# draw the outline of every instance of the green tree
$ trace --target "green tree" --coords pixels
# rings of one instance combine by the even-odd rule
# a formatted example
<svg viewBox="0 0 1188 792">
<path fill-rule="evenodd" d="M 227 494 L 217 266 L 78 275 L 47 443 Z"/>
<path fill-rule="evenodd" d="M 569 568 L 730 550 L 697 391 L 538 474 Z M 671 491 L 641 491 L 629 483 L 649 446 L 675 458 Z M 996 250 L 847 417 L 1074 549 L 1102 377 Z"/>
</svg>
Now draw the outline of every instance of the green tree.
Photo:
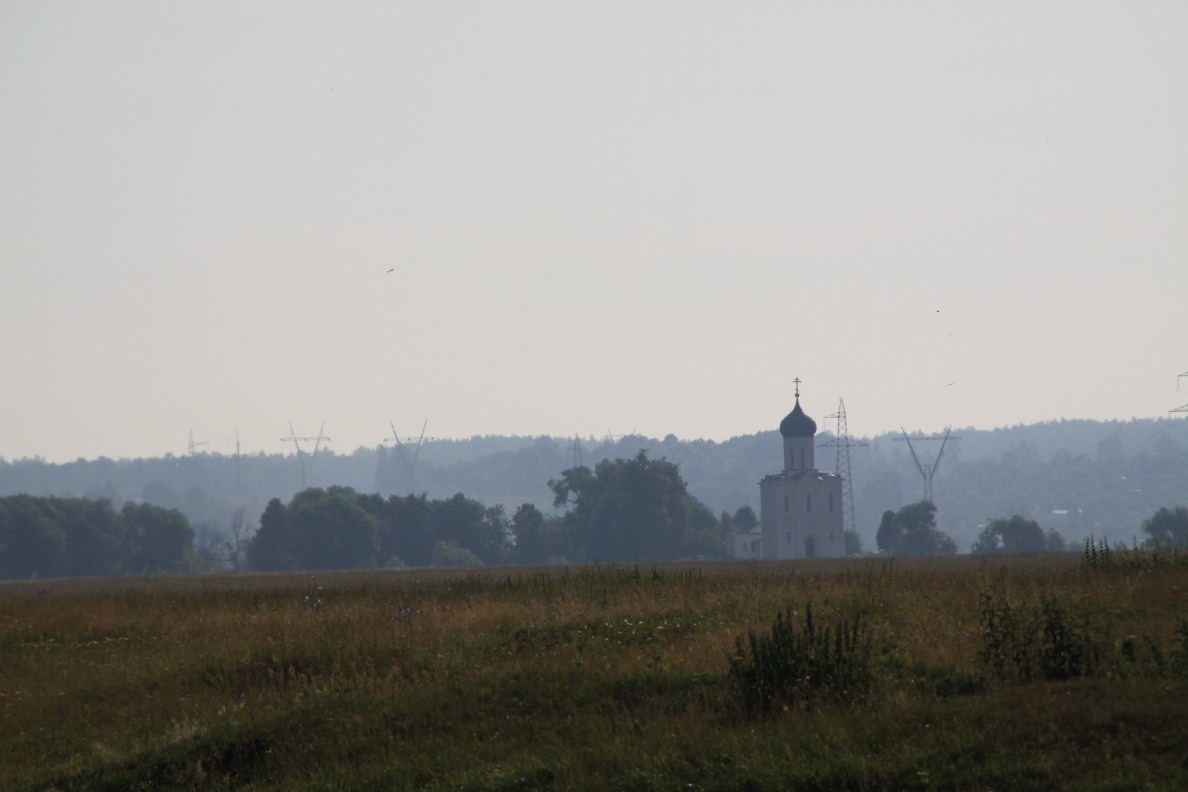
<svg viewBox="0 0 1188 792">
<path fill-rule="evenodd" d="M 706 536 L 717 534 L 717 522 L 711 512 L 689 495 L 677 465 L 665 459 L 651 460 L 642 449 L 633 459 L 601 460 L 592 472 L 586 467 L 571 468 L 562 472 L 561 478 L 549 482 L 557 506 L 570 506 L 564 521 L 576 553 L 585 558 L 608 561 L 655 560 L 701 554 L 708 550 Z M 719 556 L 724 552 L 719 541 L 713 549 Z"/>
<path fill-rule="evenodd" d="M 512 534 L 511 525 L 504 506 L 498 504 L 485 508 L 483 528 L 481 537 L 482 543 L 480 555 L 486 564 L 498 563 L 506 560 L 510 551 L 510 541 Z"/>
<path fill-rule="evenodd" d="M 681 555 L 677 557 L 690 558 L 723 558 L 726 554 L 726 541 L 732 532 L 725 532 L 709 508 L 692 496 L 686 495 L 686 501 L 688 509 L 688 522 L 682 533 Z"/>
<path fill-rule="evenodd" d="M 876 545 L 881 552 L 893 552 L 898 547 L 901 536 L 900 527 L 896 525 L 896 514 L 894 510 L 886 510 L 883 514 L 876 535 Z"/>
<path fill-rule="evenodd" d="M 4 499 L 0 507 L 0 577 L 9 578 L 50 577 L 64 574 L 66 565 L 66 536 L 44 499 L 29 495 L 15 495 Z"/>
<path fill-rule="evenodd" d="M 1155 546 L 1170 546 L 1174 547 L 1188 545 L 1188 507 L 1179 506 L 1172 508 L 1162 507 L 1142 523 L 1142 530 L 1149 535 L 1148 544 Z"/>
<path fill-rule="evenodd" d="M 523 503 L 511 517 L 511 529 L 515 537 L 514 559 L 521 564 L 531 565 L 547 563 L 550 553 L 550 542 L 545 529 L 545 517 L 536 506 L 530 503 Z"/>
<path fill-rule="evenodd" d="M 750 532 L 759 527 L 759 520 L 751 506 L 742 506 L 737 509 L 733 515 L 732 520 L 735 532 Z"/>
<path fill-rule="evenodd" d="M 722 511 L 720 514 L 718 519 L 720 532 L 724 535 L 731 535 L 736 532 L 733 516 L 728 511 Z"/>
<path fill-rule="evenodd" d="M 247 544 L 247 556 L 251 568 L 263 571 L 276 571 L 296 568 L 296 562 L 290 549 L 290 534 L 287 508 L 278 498 L 271 498 L 259 520 L 259 529 Z"/>
<path fill-rule="evenodd" d="M 121 514 L 127 526 L 133 544 L 132 571 L 142 573 L 179 572 L 188 570 L 195 532 L 186 517 L 177 509 L 167 509 L 145 503 L 138 504 L 130 502 L 124 504 Z"/>
<path fill-rule="evenodd" d="M 289 507 L 289 518 L 291 550 L 300 569 L 343 569 L 375 566 L 379 543 L 379 534 L 375 519 L 356 502 L 356 493 L 351 488 L 332 487 L 327 490 L 312 487 L 295 496 Z"/>
<path fill-rule="evenodd" d="M 457 493 L 450 499 L 432 502 L 431 517 L 434 538 L 437 542 L 450 541 L 473 553 L 485 563 L 494 563 L 501 559 L 505 538 L 501 524 L 502 513 L 492 514 L 479 502 L 466 497 L 461 493 Z"/>
<path fill-rule="evenodd" d="M 1063 535 L 1054 529 L 1049 529 L 1045 534 L 1045 551 L 1050 552 L 1066 552 L 1068 549 L 1068 544 Z"/>
<path fill-rule="evenodd" d="M 893 514 L 889 521 L 886 512 L 876 537 L 881 550 L 903 555 L 944 555 L 956 553 L 956 545 L 952 538 L 937 528 L 935 519 L 936 505 L 928 500 L 923 500 L 916 503 L 906 505 Z"/>
<path fill-rule="evenodd" d="M 66 576 L 96 576 L 120 574 L 125 568 L 131 548 L 127 525 L 108 499 L 53 499 L 65 537 Z"/>
<path fill-rule="evenodd" d="M 845 552 L 847 556 L 854 555 L 861 555 L 864 551 L 861 537 L 858 532 L 851 530 L 846 530 L 844 535 L 845 543 Z"/>
<path fill-rule="evenodd" d="M 972 548 L 974 554 L 998 553 L 1030 553 L 1045 552 L 1048 548 L 1050 541 L 1038 523 L 1018 515 L 1014 515 L 1008 519 L 996 518 L 987 521 Z M 1054 536 L 1051 543 L 1056 544 Z"/>
<path fill-rule="evenodd" d="M 390 496 L 386 502 L 385 516 L 381 524 L 381 546 L 379 556 L 386 565 L 389 558 L 398 558 L 411 565 L 427 565 L 431 563 L 431 553 L 434 542 L 431 505 L 424 493 L 418 495 Z"/>
</svg>

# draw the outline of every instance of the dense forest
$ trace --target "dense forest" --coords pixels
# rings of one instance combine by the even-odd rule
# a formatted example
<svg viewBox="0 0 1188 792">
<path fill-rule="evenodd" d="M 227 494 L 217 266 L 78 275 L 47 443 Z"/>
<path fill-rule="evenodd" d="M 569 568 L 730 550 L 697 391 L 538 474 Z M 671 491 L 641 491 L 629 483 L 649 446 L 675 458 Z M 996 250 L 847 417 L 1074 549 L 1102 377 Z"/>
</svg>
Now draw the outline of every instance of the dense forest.
<svg viewBox="0 0 1188 792">
<path fill-rule="evenodd" d="M 195 558 L 225 557 L 227 545 L 243 544 L 259 528 L 269 502 L 290 503 L 303 490 L 343 488 L 384 501 L 422 495 L 429 503 L 460 497 L 510 517 L 529 504 L 544 518 L 559 519 L 570 511 L 550 485 L 576 466 L 595 470 L 601 461 L 635 459 L 642 450 L 651 461 L 673 463 L 696 509 L 700 526 L 679 540 L 689 555 L 704 554 L 710 529 L 705 515 L 725 517 L 743 507 L 758 508 L 758 481 L 781 465 L 781 438 L 775 429 L 721 442 L 633 436 L 618 438 L 484 437 L 426 442 L 421 448 L 364 447 L 346 455 L 323 449 L 316 456 L 199 454 L 149 459 L 99 459 L 57 464 L 38 459 L 0 460 L 0 496 L 28 495 L 107 502 L 118 517 L 125 503 L 142 503 L 184 515 L 192 527 Z M 849 457 L 854 505 L 853 533 L 865 550 L 873 551 L 884 514 L 923 500 L 924 480 L 916 461 L 936 468 L 931 482 L 936 524 L 961 553 L 975 548 L 990 522 L 1018 516 L 1060 535 L 1074 548 L 1090 536 L 1128 542 L 1140 537 L 1143 522 L 1161 508 L 1188 504 L 1188 420 L 1149 419 L 1123 422 L 1061 421 L 991 430 L 954 429 L 942 451 L 940 440 L 915 440 L 910 447 L 898 432 L 850 440 Z M 817 434 L 817 468 L 838 468 L 837 437 L 825 428 Z M 555 554 L 577 560 L 589 552 L 570 544 Z M 373 561 L 379 566 L 390 560 L 378 546 Z M 515 560 L 509 550 L 500 559 Z"/>
</svg>

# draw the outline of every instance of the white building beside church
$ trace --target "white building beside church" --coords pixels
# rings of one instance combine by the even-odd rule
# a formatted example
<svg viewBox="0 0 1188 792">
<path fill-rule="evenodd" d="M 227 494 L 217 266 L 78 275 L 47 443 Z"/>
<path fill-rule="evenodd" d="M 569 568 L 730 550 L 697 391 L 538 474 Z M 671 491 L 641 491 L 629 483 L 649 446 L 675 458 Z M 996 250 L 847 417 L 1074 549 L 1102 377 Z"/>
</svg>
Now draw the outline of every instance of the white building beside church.
<svg viewBox="0 0 1188 792">
<path fill-rule="evenodd" d="M 770 560 L 797 559 L 821 557 L 841 557 L 845 555 L 845 544 L 842 499 L 842 479 L 837 473 L 820 471 L 815 468 L 815 421 L 805 414 L 799 403 L 799 379 L 797 382 L 795 407 L 782 421 L 779 428 L 783 439 L 783 471 L 766 476 L 760 483 L 760 505 L 761 557 Z M 750 553 L 742 553 L 740 557 L 756 557 Z"/>
</svg>

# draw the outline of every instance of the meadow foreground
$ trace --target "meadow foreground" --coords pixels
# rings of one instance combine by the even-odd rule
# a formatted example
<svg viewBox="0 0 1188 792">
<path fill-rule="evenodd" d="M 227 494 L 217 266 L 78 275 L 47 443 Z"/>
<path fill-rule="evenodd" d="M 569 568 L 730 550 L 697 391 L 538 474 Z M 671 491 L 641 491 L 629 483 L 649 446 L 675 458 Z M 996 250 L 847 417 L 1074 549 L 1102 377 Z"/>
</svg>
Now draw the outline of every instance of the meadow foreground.
<svg viewBox="0 0 1188 792">
<path fill-rule="evenodd" d="M 1122 552 L 1104 554 L 490 569 L 477 572 L 437 570 L 28 582 L 0 584 L 0 787 L 13 790 L 238 789 L 970 789 L 1187 788 L 1188 771 L 1188 563 L 1183 555 Z"/>
</svg>

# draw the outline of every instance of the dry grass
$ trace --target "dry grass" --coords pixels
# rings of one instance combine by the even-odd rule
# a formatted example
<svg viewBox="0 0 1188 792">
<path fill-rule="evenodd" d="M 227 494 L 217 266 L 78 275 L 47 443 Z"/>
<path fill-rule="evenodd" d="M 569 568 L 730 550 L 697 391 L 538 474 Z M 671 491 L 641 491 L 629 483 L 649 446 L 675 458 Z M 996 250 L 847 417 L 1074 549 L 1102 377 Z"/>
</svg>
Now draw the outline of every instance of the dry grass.
<svg viewBox="0 0 1188 792">
<path fill-rule="evenodd" d="M 1096 613 L 1107 643 L 1133 635 L 1156 642 L 1169 659 L 1176 650 L 1188 581 L 1185 567 L 1088 571 L 1073 556 L 916 559 L 455 571 L 430 570 L 11 583 L 0 585 L 0 765 L 11 789 L 158 787 L 287 789 L 676 787 L 717 788 L 974 786 L 1073 787 L 1087 767 L 1101 773 L 1101 785 L 1172 787 L 1188 778 L 1185 681 L 1173 673 L 977 688 L 982 592 L 1025 606 L 1051 599 Z M 860 610 L 883 657 L 881 690 L 859 706 L 822 703 L 758 723 L 745 718 L 727 674 L 737 635 L 768 628 L 777 612 L 811 601 L 815 617 L 828 621 Z"/>
</svg>

